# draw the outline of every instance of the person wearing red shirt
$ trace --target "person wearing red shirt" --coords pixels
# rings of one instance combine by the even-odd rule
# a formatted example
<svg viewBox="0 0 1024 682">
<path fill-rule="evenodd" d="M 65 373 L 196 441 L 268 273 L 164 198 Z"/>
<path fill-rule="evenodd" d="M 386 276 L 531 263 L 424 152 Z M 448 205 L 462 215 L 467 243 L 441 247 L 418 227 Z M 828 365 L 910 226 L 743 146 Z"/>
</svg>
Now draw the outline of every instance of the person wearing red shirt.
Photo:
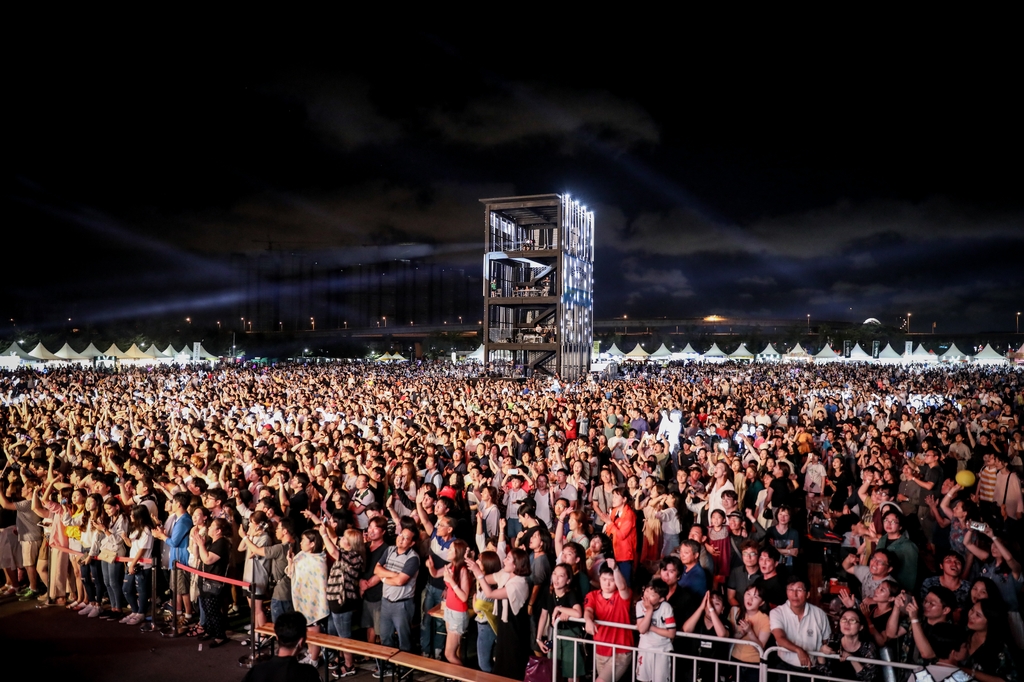
<svg viewBox="0 0 1024 682">
<path fill-rule="evenodd" d="M 634 647 L 633 630 L 599 625 L 595 621 L 630 624 L 631 590 L 616 561 L 610 558 L 599 569 L 599 589 L 589 592 L 584 599 L 584 615 L 586 632 L 591 635 L 597 644 L 595 648 L 598 679 L 602 682 L 616 682 L 632 669 L 632 650 L 617 647 Z"/>
<path fill-rule="evenodd" d="M 604 532 L 612 539 L 614 557 L 627 585 L 630 585 L 636 554 L 637 541 L 636 532 L 636 516 L 634 511 L 627 502 L 628 494 L 624 488 L 618 487 L 612 492 L 612 508 L 606 515 L 595 507 L 597 514 L 605 525 Z"/>
</svg>

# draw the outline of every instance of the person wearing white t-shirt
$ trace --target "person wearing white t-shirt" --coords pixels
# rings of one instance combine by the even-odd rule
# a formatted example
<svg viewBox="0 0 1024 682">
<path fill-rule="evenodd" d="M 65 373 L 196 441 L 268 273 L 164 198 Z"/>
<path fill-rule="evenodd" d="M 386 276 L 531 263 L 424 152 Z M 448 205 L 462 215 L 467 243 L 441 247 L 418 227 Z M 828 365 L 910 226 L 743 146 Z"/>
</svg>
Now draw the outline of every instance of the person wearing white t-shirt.
<svg viewBox="0 0 1024 682">
<path fill-rule="evenodd" d="M 677 631 L 673 608 L 667 600 L 669 585 L 659 577 L 652 579 L 649 585 L 645 588 L 642 599 L 637 603 L 635 609 L 637 628 L 640 633 L 635 678 L 638 682 L 668 682 L 671 676 L 671 657 L 666 654 L 673 652 L 673 640 Z M 665 656 L 653 652 L 665 652 Z"/>
<path fill-rule="evenodd" d="M 567 471 L 563 468 L 556 473 L 556 484 L 554 488 L 554 499 L 565 499 L 569 504 L 571 508 L 577 508 L 578 493 L 575 487 L 567 482 Z"/>
<path fill-rule="evenodd" d="M 813 664 L 808 652 L 819 651 L 822 644 L 828 641 L 831 636 L 831 629 L 828 618 L 823 610 L 807 602 L 809 587 L 805 579 L 795 576 L 788 581 L 786 589 L 787 602 L 772 610 L 769 617 L 772 632 L 780 648 L 779 655 L 783 667 L 787 666 L 791 669 L 807 669 Z"/>
<path fill-rule="evenodd" d="M 360 474 L 357 479 L 356 484 L 356 489 L 353 494 L 349 507 L 355 517 L 356 527 L 361 530 L 365 530 L 368 526 L 369 520 L 366 509 L 375 499 L 372 491 L 369 487 L 369 480 L 368 476 L 364 474 Z"/>
</svg>

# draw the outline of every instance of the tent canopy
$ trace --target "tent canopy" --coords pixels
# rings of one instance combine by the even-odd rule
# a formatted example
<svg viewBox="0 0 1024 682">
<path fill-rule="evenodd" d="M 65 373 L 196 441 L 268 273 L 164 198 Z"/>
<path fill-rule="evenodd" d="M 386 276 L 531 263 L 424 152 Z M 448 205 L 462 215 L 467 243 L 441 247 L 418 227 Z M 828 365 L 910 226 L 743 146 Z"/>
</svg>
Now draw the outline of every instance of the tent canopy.
<svg viewBox="0 0 1024 682">
<path fill-rule="evenodd" d="M 77 352 L 66 342 L 59 350 L 54 353 L 56 357 L 66 360 L 84 360 L 89 359 L 89 356 Z"/>
<path fill-rule="evenodd" d="M 103 353 L 103 355 L 115 357 L 121 359 L 127 359 L 128 356 L 123 352 L 114 344 L 112 343 L 110 347 Z"/>
<path fill-rule="evenodd" d="M 817 360 L 821 360 L 836 359 L 840 357 L 838 353 L 832 349 L 830 345 L 826 344 L 820 351 L 813 356 Z"/>
<path fill-rule="evenodd" d="M 651 357 L 663 358 L 664 357 L 671 357 L 672 354 L 663 342 L 660 347 L 655 351 L 651 355 Z"/>
<path fill-rule="evenodd" d="M 712 347 L 705 353 L 703 354 L 705 358 L 724 358 L 728 356 L 717 346 L 717 343 L 713 343 Z"/>
<path fill-rule="evenodd" d="M 850 354 L 850 359 L 867 359 L 871 358 L 870 354 L 863 350 L 859 344 L 855 343 L 852 348 Z"/>
<path fill-rule="evenodd" d="M 637 343 L 635 347 L 625 355 L 625 357 L 632 358 L 647 358 L 650 354 L 645 351 L 642 347 L 640 343 Z"/>
<path fill-rule="evenodd" d="M 37 359 L 21 348 L 16 342 L 12 342 L 12 344 L 4 351 L 3 355 L 9 356 L 13 355 L 19 357 L 20 359 L 33 361 Z"/>
<path fill-rule="evenodd" d="M 735 359 L 754 359 L 754 354 L 750 351 L 749 351 L 745 345 L 745 343 L 741 343 L 739 347 L 729 355 L 730 358 Z"/>
<path fill-rule="evenodd" d="M 781 356 L 781 353 L 775 348 L 773 344 L 769 343 L 763 351 L 761 351 L 760 355 L 765 356 Z"/>
<path fill-rule="evenodd" d="M 29 355 L 37 359 L 44 360 L 60 360 L 62 359 L 45 348 L 43 344 L 40 341 L 29 353 Z"/>
<path fill-rule="evenodd" d="M 611 347 L 607 352 L 608 356 L 609 355 L 620 357 L 625 355 L 617 346 L 614 342 Z"/>
</svg>

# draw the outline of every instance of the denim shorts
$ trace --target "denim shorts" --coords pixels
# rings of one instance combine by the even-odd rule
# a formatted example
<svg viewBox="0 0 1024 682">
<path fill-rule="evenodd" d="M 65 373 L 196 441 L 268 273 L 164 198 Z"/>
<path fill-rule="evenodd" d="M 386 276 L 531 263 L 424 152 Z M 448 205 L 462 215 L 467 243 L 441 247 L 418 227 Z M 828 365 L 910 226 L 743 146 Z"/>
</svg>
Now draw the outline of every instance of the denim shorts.
<svg viewBox="0 0 1024 682">
<path fill-rule="evenodd" d="M 464 611 L 455 611 L 445 606 L 444 613 L 444 619 L 448 633 L 455 633 L 461 636 L 467 632 L 468 626 L 468 614 Z"/>
</svg>

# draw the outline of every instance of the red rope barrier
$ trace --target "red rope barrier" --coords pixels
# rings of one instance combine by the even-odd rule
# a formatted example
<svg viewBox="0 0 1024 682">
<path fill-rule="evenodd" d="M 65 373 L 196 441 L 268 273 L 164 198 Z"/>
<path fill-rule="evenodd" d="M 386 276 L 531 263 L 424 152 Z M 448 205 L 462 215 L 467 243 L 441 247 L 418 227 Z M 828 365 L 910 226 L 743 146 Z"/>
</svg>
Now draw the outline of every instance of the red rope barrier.
<svg viewBox="0 0 1024 682">
<path fill-rule="evenodd" d="M 245 588 L 249 588 L 251 583 L 204 572 L 186 565 L 178 562 L 174 565 L 178 568 L 187 572 L 219 582 L 234 585 Z"/>
</svg>

